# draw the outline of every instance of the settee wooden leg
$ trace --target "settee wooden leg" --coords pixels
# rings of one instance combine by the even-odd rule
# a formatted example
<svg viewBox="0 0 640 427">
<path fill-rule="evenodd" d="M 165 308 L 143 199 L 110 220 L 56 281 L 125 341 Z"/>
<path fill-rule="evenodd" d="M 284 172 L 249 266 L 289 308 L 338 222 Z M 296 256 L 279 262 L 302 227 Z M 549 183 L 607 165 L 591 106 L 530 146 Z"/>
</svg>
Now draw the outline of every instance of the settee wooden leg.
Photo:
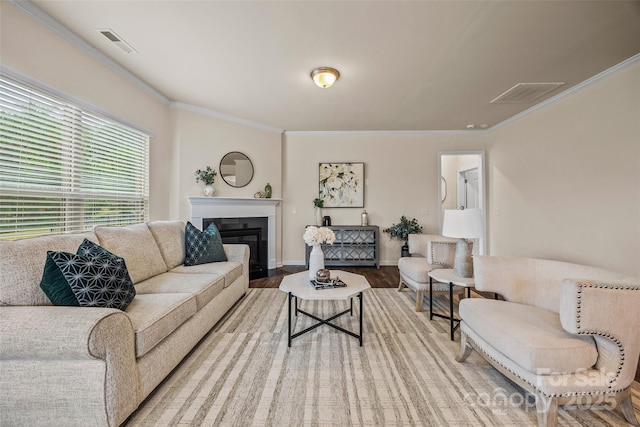
<svg viewBox="0 0 640 427">
<path fill-rule="evenodd" d="M 397 291 L 400 292 L 402 291 L 405 285 L 401 277 L 399 281 L 399 287 L 398 285 Z"/>
<path fill-rule="evenodd" d="M 469 343 L 467 341 L 467 337 L 466 333 L 463 332 L 465 331 L 461 331 L 460 342 L 460 349 L 458 354 L 456 357 L 456 361 L 459 362 L 464 362 L 468 357 L 471 353 L 473 349 Z"/>
<path fill-rule="evenodd" d="M 640 425 L 635 415 L 635 414 L 631 399 L 631 393 L 627 397 L 619 402 L 619 406 L 624 417 L 627 422 L 637 427 L 640 427 Z"/>
<path fill-rule="evenodd" d="M 419 290 L 417 291 L 416 292 L 416 306 L 415 311 L 418 312 L 422 311 L 423 302 L 424 296 L 424 291 Z"/>
<path fill-rule="evenodd" d="M 557 427 L 558 411 L 558 403 L 556 397 L 549 397 L 545 396 L 540 393 L 536 393 L 536 407 L 538 427 Z"/>
</svg>

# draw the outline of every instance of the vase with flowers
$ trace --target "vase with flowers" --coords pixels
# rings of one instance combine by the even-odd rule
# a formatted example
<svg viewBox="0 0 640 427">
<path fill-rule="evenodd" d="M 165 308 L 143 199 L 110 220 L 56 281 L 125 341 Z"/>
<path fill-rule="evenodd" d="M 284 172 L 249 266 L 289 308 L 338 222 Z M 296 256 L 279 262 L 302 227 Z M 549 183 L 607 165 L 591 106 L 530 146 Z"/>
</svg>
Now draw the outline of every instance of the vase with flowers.
<svg viewBox="0 0 640 427">
<path fill-rule="evenodd" d="M 316 272 L 319 270 L 324 269 L 324 254 L 321 245 L 332 245 L 335 241 L 335 234 L 331 229 L 324 227 L 308 226 L 305 231 L 303 237 L 306 244 L 312 247 L 312 248 L 309 258 L 309 279 L 316 279 Z"/>
<path fill-rule="evenodd" d="M 201 181 L 204 182 L 205 186 L 203 192 L 206 197 L 210 197 L 215 194 L 215 190 L 213 186 L 214 180 L 217 175 L 217 171 L 208 166 L 203 170 L 199 169 L 194 173 L 195 177 L 197 183 Z"/>
</svg>

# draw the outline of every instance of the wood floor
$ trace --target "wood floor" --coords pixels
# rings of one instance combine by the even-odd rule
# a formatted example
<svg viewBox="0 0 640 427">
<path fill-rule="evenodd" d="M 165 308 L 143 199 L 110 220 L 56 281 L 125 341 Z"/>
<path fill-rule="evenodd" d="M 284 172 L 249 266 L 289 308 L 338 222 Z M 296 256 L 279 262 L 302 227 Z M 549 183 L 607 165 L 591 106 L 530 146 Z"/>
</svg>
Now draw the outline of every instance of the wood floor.
<svg viewBox="0 0 640 427">
<path fill-rule="evenodd" d="M 394 288 L 398 287 L 399 277 L 398 267 L 394 266 L 381 266 L 379 269 L 374 267 L 332 267 L 332 270 L 341 270 L 358 274 L 364 275 L 372 288 Z M 278 288 L 282 279 L 286 275 L 295 273 L 306 270 L 304 266 L 284 266 L 281 268 L 277 268 L 270 277 L 251 280 L 249 283 L 249 288 Z"/>
</svg>

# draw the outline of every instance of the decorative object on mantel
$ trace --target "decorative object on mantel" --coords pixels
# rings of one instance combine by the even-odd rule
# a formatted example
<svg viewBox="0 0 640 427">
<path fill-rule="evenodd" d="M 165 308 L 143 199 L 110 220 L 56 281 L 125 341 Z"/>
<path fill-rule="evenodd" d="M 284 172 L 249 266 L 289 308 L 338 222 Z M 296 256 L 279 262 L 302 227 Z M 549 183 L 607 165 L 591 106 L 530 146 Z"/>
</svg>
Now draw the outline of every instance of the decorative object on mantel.
<svg viewBox="0 0 640 427">
<path fill-rule="evenodd" d="M 322 226 L 331 226 L 331 217 L 329 216 L 323 216 L 322 221 Z"/>
<path fill-rule="evenodd" d="M 361 215 L 361 226 L 368 226 L 368 215 L 366 211 L 367 210 L 363 210 L 362 214 Z"/>
<path fill-rule="evenodd" d="M 401 257 L 410 257 L 408 245 L 408 234 L 418 234 L 422 232 L 422 226 L 420 226 L 415 218 L 409 220 L 403 215 L 400 220 L 400 223 L 394 224 L 390 227 L 382 230 L 386 233 L 389 233 L 391 238 L 396 238 L 405 242 L 401 250 Z"/>
<path fill-rule="evenodd" d="M 317 227 L 323 225 L 322 213 L 322 209 L 324 206 L 324 202 L 321 198 L 317 198 L 312 201 L 314 202 L 313 203 L 315 208 L 315 213 L 316 217 L 315 221 Z"/>
<path fill-rule="evenodd" d="M 332 245 L 335 241 L 335 234 L 331 229 L 324 227 L 308 226 L 303 234 L 303 238 L 306 244 L 312 247 L 312 248 L 309 258 L 309 278 L 315 280 L 317 271 L 323 269 L 324 269 L 324 254 L 321 247 L 322 244 L 327 244 Z"/>
<path fill-rule="evenodd" d="M 205 186 L 203 192 L 206 197 L 210 197 L 215 194 L 215 190 L 213 186 L 214 181 L 217 174 L 216 170 L 212 169 L 209 165 L 203 170 L 198 169 L 195 173 L 196 183 L 200 182 L 200 181 L 204 182 Z"/>
<path fill-rule="evenodd" d="M 319 163 L 319 196 L 325 203 L 324 207 L 364 207 L 364 163 Z"/>
<path fill-rule="evenodd" d="M 254 194 L 254 198 L 265 198 L 265 195 L 264 191 L 259 191 Z"/>
<path fill-rule="evenodd" d="M 270 199 L 272 196 L 272 188 L 270 184 L 271 183 L 267 183 L 264 190 L 265 198 Z"/>
</svg>

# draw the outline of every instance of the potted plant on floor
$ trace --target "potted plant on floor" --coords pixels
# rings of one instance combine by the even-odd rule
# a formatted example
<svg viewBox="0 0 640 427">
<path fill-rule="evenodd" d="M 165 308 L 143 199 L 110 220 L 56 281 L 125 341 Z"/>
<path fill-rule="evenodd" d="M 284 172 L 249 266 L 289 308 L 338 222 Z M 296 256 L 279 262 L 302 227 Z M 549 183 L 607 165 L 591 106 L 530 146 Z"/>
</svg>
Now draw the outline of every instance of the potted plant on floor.
<svg viewBox="0 0 640 427">
<path fill-rule="evenodd" d="M 408 241 L 408 234 L 418 234 L 422 232 L 422 226 L 420 226 L 415 218 L 409 220 L 403 215 L 400 220 L 399 224 L 394 224 L 390 227 L 382 230 L 386 233 L 389 233 L 391 238 L 396 238 L 405 242 L 401 250 L 401 257 L 407 257 L 411 256 L 409 252 Z"/>
</svg>

